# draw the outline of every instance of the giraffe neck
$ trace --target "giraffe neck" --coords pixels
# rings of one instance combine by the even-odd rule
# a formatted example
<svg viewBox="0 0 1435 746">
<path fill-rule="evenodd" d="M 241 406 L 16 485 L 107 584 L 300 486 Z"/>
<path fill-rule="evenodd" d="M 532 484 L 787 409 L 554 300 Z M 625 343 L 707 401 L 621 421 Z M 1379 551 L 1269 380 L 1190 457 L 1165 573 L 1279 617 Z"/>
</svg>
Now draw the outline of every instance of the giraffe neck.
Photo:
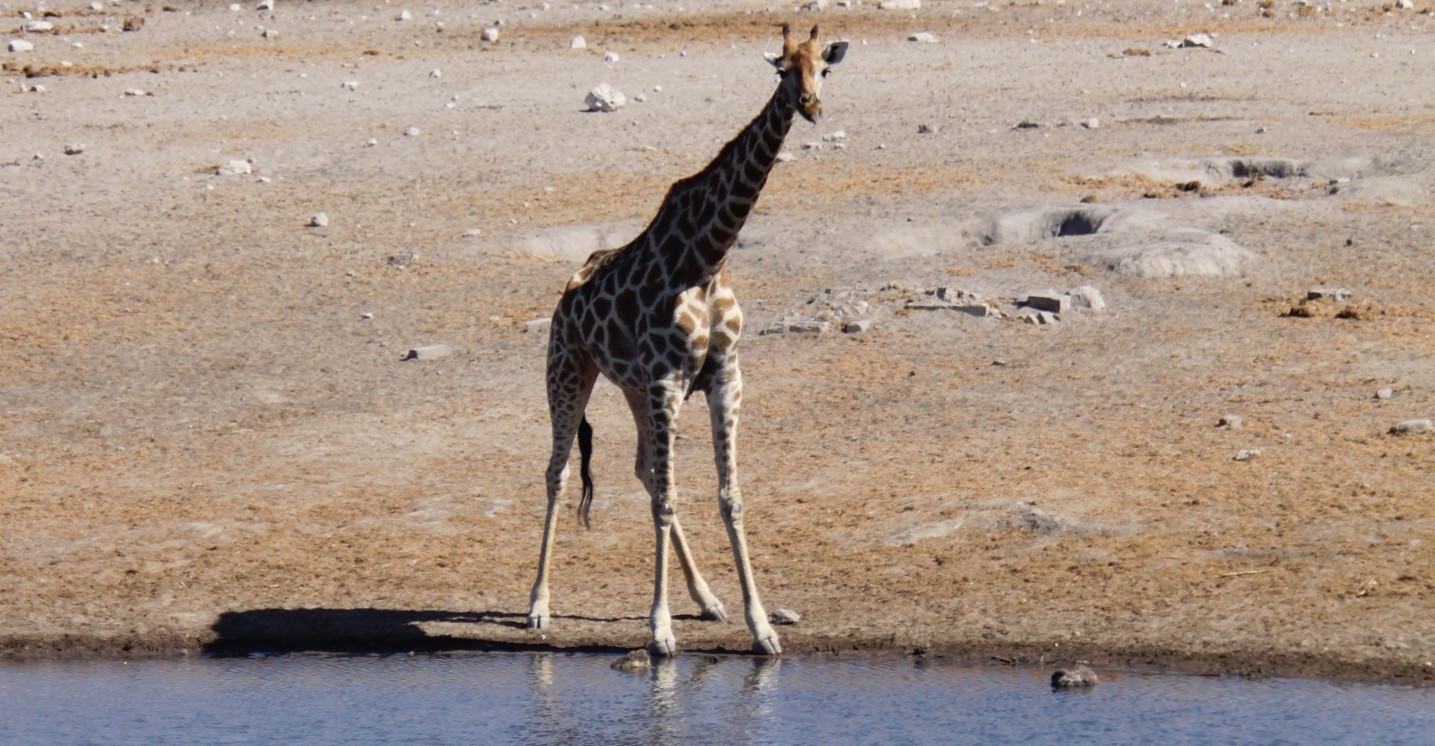
<svg viewBox="0 0 1435 746">
<path fill-rule="evenodd" d="M 703 283 L 718 273 L 764 186 L 796 113 L 793 95 L 785 83 L 780 83 L 777 90 L 762 110 L 734 139 L 727 143 L 704 170 L 674 184 L 649 229 L 654 248 L 669 268 L 671 277 L 689 286 Z"/>
</svg>

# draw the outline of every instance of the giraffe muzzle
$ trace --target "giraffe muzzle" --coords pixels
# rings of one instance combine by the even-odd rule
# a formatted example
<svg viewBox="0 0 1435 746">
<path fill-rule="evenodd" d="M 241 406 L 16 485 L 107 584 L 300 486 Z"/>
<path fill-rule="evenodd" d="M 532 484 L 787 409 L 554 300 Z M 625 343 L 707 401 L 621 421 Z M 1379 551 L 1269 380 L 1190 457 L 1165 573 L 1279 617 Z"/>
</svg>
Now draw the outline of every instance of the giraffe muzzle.
<svg viewBox="0 0 1435 746">
<path fill-rule="evenodd" d="M 816 119 L 821 115 L 822 109 L 820 100 L 814 95 L 809 93 L 803 93 L 799 98 L 799 111 L 804 118 L 810 122 L 815 123 Z"/>
</svg>

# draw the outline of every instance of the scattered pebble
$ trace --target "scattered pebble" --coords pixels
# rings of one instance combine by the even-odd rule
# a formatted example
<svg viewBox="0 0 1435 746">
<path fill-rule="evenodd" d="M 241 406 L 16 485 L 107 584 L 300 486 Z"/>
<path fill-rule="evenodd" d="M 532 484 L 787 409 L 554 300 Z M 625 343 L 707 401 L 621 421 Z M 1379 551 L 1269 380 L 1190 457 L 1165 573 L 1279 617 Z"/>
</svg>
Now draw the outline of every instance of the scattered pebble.
<svg viewBox="0 0 1435 746">
<path fill-rule="evenodd" d="M 246 160 L 235 159 L 227 161 L 216 170 L 216 174 L 220 176 L 245 175 L 252 174 L 253 170 L 252 164 Z"/>
<path fill-rule="evenodd" d="M 481 36 L 483 41 L 492 43 L 498 41 L 500 37 L 500 31 L 496 26 L 483 29 Z"/>
<path fill-rule="evenodd" d="M 1239 461 L 1246 461 L 1261 455 L 1261 449 L 1242 449 L 1235 455 L 1234 460 Z"/>
<path fill-rule="evenodd" d="M 907 37 L 907 41 L 912 42 L 935 44 L 939 43 L 939 39 L 933 33 L 925 32 L 917 32 L 912 34 Z"/>
<path fill-rule="evenodd" d="M 872 322 L 871 318 L 864 318 L 844 321 L 841 331 L 848 334 L 855 334 L 864 333 L 870 330 Z"/>
<path fill-rule="evenodd" d="M 1384 387 L 1377 390 L 1375 394 L 1375 397 L 1380 400 L 1387 400 L 1392 398 L 1394 393 L 1393 388 L 1389 387 Z"/>
<path fill-rule="evenodd" d="M 407 21 L 412 19 L 412 14 L 408 9 L 404 9 L 397 15 L 396 20 L 401 21 Z"/>
<path fill-rule="evenodd" d="M 482 234 L 482 230 L 479 228 L 471 228 L 463 232 L 462 236 L 468 238 L 476 237 Z"/>
<path fill-rule="evenodd" d="M 129 97 L 142 97 L 151 96 L 154 94 L 141 89 L 128 89 L 124 91 L 124 96 Z"/>
<path fill-rule="evenodd" d="M 1228 414 L 1219 419 L 1218 426 L 1230 429 L 1240 429 L 1243 425 L 1243 418 L 1235 414 Z"/>
<path fill-rule="evenodd" d="M 776 157 L 777 161 L 782 162 L 789 162 L 795 160 L 796 156 L 791 151 L 783 150 L 778 153 Z"/>
<path fill-rule="evenodd" d="M 438 79 L 442 77 L 442 73 L 441 69 L 437 68 L 433 68 L 428 76 L 432 79 Z"/>
<path fill-rule="evenodd" d="M 637 649 L 630 652 L 610 665 L 611 669 L 622 671 L 639 671 L 648 669 L 651 665 L 651 658 L 645 649 Z"/>
<path fill-rule="evenodd" d="M 1348 288 L 1338 287 L 1316 286 L 1311 288 L 1307 292 L 1307 300 L 1328 300 L 1336 302 L 1344 302 L 1349 300 L 1351 296 L 1351 292 Z"/>
<path fill-rule="evenodd" d="M 798 612 L 785 608 L 780 608 L 773 611 L 769 614 L 769 620 L 772 624 L 783 625 L 790 625 L 798 623 L 802 617 Z"/>
<path fill-rule="evenodd" d="M 1435 431 L 1435 422 L 1428 418 L 1422 419 L 1412 419 L 1401 421 L 1392 426 L 1389 432 L 1392 434 L 1403 435 L 1418 435 L 1429 434 Z"/>
<path fill-rule="evenodd" d="M 918 134 L 933 134 L 937 131 L 933 126 L 926 124 L 920 124 L 917 130 Z M 886 146 L 879 146 L 880 149 Z"/>
<path fill-rule="evenodd" d="M 1096 686 L 1099 682 L 1097 674 L 1087 666 L 1079 664 L 1070 668 L 1059 669 L 1051 676 L 1051 686 L 1055 689 L 1087 688 Z"/>
<path fill-rule="evenodd" d="M 275 0 L 259 0 L 255 10 L 264 11 L 270 11 L 274 10 L 274 6 Z"/>
<path fill-rule="evenodd" d="M 1097 312 L 1104 311 L 1108 306 L 1099 290 L 1093 286 L 1087 285 L 1071 289 L 1067 294 L 1070 298 L 1072 308 L 1085 309 Z"/>
<path fill-rule="evenodd" d="M 308 225 L 310 227 L 315 227 L 322 228 L 327 227 L 329 223 L 329 219 L 326 213 L 322 212 L 318 212 L 312 216 Z"/>
<path fill-rule="evenodd" d="M 341 85 L 342 88 L 349 91 L 355 91 L 359 85 L 359 81 L 355 80 L 347 80 L 349 81 L 344 81 Z"/>
<path fill-rule="evenodd" d="M 1205 33 L 1197 33 L 1186 36 L 1180 44 L 1180 47 L 1187 48 L 1214 48 L 1214 42 L 1211 36 Z"/>
<path fill-rule="evenodd" d="M 1025 306 L 1039 310 L 1055 313 L 1061 313 L 1069 311 L 1072 306 L 1072 296 L 1065 294 L 1060 294 L 1053 290 L 1044 290 L 1028 294 L 1024 302 Z"/>
<path fill-rule="evenodd" d="M 31 42 L 21 39 L 12 39 L 8 45 L 8 50 L 11 52 L 28 52 L 33 51 L 34 46 Z"/>
<path fill-rule="evenodd" d="M 446 357 L 453 354 L 453 350 L 450 346 L 442 344 L 437 344 L 413 348 L 407 351 L 402 359 L 404 361 L 427 361 Z"/>
<path fill-rule="evenodd" d="M 570 42 L 570 49 L 583 49 L 587 47 L 586 41 L 584 37 L 580 35 L 575 35 Z"/>
<path fill-rule="evenodd" d="M 72 143 L 64 145 L 63 152 L 67 155 L 77 155 L 83 153 L 85 149 L 84 145 L 80 143 Z"/>
<path fill-rule="evenodd" d="M 881 10 L 920 10 L 920 0 L 880 0 L 877 7 Z"/>
<path fill-rule="evenodd" d="M 406 128 L 403 135 L 410 137 L 415 137 L 421 134 L 421 130 L 416 126 L 411 126 Z"/>
<path fill-rule="evenodd" d="M 621 59 L 618 54 L 610 51 L 605 53 L 602 58 L 602 62 L 613 63 L 617 62 Z"/>
<path fill-rule="evenodd" d="M 23 24 L 22 29 L 27 33 L 44 33 L 51 32 L 55 29 L 53 23 L 41 20 L 34 20 Z"/>
</svg>

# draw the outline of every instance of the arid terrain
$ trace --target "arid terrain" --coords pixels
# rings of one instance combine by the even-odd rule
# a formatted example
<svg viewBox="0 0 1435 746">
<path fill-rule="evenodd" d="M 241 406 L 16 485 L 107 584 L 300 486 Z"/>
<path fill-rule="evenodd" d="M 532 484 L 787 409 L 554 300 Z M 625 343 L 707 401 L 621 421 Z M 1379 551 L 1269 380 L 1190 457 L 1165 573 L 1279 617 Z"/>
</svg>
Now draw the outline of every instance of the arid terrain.
<svg viewBox="0 0 1435 746">
<path fill-rule="evenodd" d="M 549 431 L 543 376 L 546 320 L 565 281 L 591 249 L 622 244 L 643 228 L 672 182 L 698 170 L 760 110 L 777 83 L 761 53 L 778 49 L 782 21 L 852 45 L 823 88 L 824 118 L 798 123 L 728 266 L 746 315 L 741 471 L 749 540 L 765 605 L 802 614 L 780 632 L 786 653 L 902 652 L 1016 664 L 1072 661 L 1225 673 L 1435 682 L 1435 436 L 1392 429 L 1435 412 L 1435 6 L 1354 0 L 924 2 L 918 11 L 798 3 L 462 2 L 201 2 L 0 0 L 0 650 L 7 657 L 535 647 L 625 649 L 645 643 L 653 570 L 649 500 L 633 475 L 633 422 L 616 388 L 600 382 L 588 412 L 596 433 L 594 529 L 579 528 L 567 495 L 554 568 L 552 628 L 523 628 L 540 539 Z M 706 405 L 695 396 L 679 421 L 679 511 L 709 581 L 732 615 L 725 623 L 699 621 L 674 568 L 677 643 L 685 651 L 746 651 L 750 641 L 716 500 Z M 1095 287 L 1107 308 L 1071 308 L 1032 324 L 1028 294 Z M 628 96 L 613 113 L 585 112 L 584 95 L 604 81 Z M 447 345 L 439 359 L 404 360 L 410 348 Z"/>
</svg>

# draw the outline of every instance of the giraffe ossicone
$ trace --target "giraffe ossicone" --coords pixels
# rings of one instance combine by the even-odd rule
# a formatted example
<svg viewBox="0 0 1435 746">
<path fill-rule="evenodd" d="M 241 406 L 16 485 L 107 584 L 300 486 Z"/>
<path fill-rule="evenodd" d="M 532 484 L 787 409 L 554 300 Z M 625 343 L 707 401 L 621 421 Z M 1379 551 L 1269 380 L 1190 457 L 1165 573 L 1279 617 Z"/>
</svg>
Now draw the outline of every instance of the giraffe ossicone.
<svg viewBox="0 0 1435 746">
<path fill-rule="evenodd" d="M 704 391 L 709 407 L 718 480 L 718 502 L 736 564 L 754 651 L 775 656 L 782 649 L 760 600 L 749 557 L 743 522 L 743 502 L 737 479 L 736 434 L 742 387 L 737 348 L 743 317 L 724 273 L 725 260 L 767 180 L 795 115 L 815 122 L 822 110 L 819 90 L 828 70 L 844 58 L 847 42 L 820 45 L 817 26 L 802 43 L 783 25 L 783 53 L 765 55 L 780 75 L 777 89 L 759 114 L 699 173 L 673 183 L 651 224 L 625 247 L 593 253 L 568 282 L 555 311 L 550 332 L 546 378 L 553 442 L 547 473 L 547 508 L 537 575 L 531 594 L 528 627 L 542 630 L 550 624 L 549 575 L 559 501 L 565 489 L 575 434 L 579 440 L 584 490 L 578 513 L 586 524 L 593 489 L 588 469 L 593 434 L 583 413 L 600 374 L 616 384 L 624 394 L 638 429 L 635 473 L 650 494 L 655 533 L 655 577 L 648 649 L 658 655 L 672 655 L 676 649 L 668 603 L 667 563 L 670 545 L 677 552 L 690 595 L 706 619 L 726 619 L 726 611 L 700 575 L 676 514 L 672 459 L 676 420 L 683 403 L 693 392 Z"/>
</svg>

